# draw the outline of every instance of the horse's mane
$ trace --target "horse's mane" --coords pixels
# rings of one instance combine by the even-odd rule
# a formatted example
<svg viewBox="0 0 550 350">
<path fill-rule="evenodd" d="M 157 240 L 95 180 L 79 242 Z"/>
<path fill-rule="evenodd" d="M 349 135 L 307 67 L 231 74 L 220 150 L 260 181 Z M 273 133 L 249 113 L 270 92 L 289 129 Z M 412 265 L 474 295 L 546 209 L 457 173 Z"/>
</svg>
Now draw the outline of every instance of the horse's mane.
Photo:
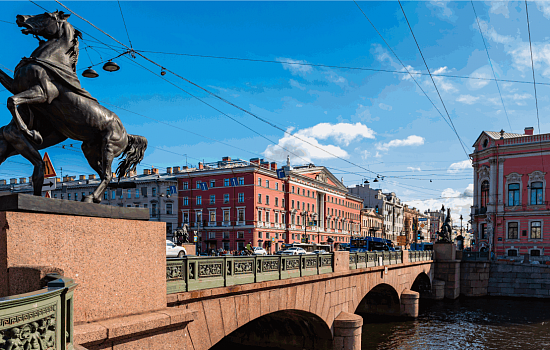
<svg viewBox="0 0 550 350">
<path fill-rule="evenodd" d="M 70 23 L 66 22 L 66 26 L 67 25 L 71 26 L 73 34 L 73 38 L 71 41 L 72 45 L 66 53 L 70 57 L 72 70 L 76 73 L 76 66 L 78 61 L 79 49 L 79 38 L 82 38 L 82 33 L 71 25 Z"/>
</svg>

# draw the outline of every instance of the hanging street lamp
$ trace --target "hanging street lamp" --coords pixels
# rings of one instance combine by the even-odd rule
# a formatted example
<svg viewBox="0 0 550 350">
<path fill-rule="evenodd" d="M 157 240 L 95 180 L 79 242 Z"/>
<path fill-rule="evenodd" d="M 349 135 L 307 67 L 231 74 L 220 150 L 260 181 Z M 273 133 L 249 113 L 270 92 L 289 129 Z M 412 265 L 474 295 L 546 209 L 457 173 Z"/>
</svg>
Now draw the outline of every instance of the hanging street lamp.
<svg viewBox="0 0 550 350">
<path fill-rule="evenodd" d="M 87 78 L 95 78 L 99 76 L 99 75 L 92 67 L 88 67 L 81 75 Z"/>
<path fill-rule="evenodd" d="M 114 72 L 120 70 L 120 66 L 114 62 L 113 62 L 110 60 L 104 64 L 103 69 L 106 71 L 110 72 Z"/>
</svg>

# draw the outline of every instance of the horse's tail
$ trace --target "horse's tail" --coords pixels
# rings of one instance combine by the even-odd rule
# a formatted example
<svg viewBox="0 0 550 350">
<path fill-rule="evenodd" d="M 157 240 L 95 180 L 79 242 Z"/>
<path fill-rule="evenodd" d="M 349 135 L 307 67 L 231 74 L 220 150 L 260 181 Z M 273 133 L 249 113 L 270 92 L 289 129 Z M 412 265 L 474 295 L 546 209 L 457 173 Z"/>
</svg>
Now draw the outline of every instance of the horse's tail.
<svg viewBox="0 0 550 350">
<path fill-rule="evenodd" d="M 116 171 L 118 179 L 127 175 L 131 171 L 135 171 L 137 166 L 142 160 L 148 143 L 146 138 L 141 136 L 128 134 L 128 145 L 122 154 L 122 159 L 119 164 Z"/>
</svg>

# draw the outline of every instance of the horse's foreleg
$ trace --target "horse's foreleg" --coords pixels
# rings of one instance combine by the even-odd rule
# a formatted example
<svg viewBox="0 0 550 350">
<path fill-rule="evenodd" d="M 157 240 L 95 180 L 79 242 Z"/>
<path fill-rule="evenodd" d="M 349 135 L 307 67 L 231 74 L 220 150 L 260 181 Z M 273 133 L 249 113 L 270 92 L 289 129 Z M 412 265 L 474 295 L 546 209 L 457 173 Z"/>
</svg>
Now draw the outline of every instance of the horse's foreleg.
<svg viewBox="0 0 550 350">
<path fill-rule="evenodd" d="M 101 150 L 93 147 L 93 146 L 86 143 L 83 143 L 81 147 L 82 151 L 88 162 L 91 168 L 98 173 L 100 179 L 104 179 L 103 178 L 102 157 Z M 102 197 L 98 197 L 99 200 L 95 200 L 94 194 L 81 198 L 83 202 L 100 202 L 101 198 Z"/>
<path fill-rule="evenodd" d="M 115 145 L 108 141 L 104 141 L 102 149 L 102 159 L 101 163 L 102 169 L 102 180 L 99 186 L 95 190 L 92 195 L 92 199 L 88 197 L 85 201 L 89 201 L 92 200 L 96 203 L 100 203 L 102 196 L 108 185 L 112 179 L 112 173 L 111 169 L 113 160 L 115 156 Z"/>
<path fill-rule="evenodd" d="M 4 72 L 1 69 L 0 71 L 0 84 L 1 84 L 9 91 L 13 94 L 16 94 L 14 84 L 14 80 Z"/>
<path fill-rule="evenodd" d="M 15 95 L 8 98 L 7 105 L 13 117 L 16 124 L 21 132 L 29 137 L 37 144 L 41 144 L 43 141 L 42 137 L 38 131 L 34 130 L 28 130 L 28 127 L 22 119 L 17 110 L 17 107 L 22 104 L 34 104 L 43 103 L 47 101 L 47 95 L 39 85 L 35 85 L 29 89 L 20 93 Z"/>
</svg>

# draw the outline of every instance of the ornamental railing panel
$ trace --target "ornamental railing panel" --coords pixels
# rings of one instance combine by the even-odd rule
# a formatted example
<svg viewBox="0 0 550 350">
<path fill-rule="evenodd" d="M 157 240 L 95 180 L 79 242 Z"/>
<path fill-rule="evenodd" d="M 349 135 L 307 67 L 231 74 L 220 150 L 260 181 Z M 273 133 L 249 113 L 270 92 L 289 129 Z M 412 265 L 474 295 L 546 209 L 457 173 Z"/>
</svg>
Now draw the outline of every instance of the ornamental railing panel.
<svg viewBox="0 0 550 350">
<path fill-rule="evenodd" d="M 73 293 L 76 286 L 72 279 L 64 278 L 49 282 L 46 288 L 33 292 L 0 298 L 0 350 L 28 349 L 73 350 L 74 346 L 73 307 Z"/>
</svg>

